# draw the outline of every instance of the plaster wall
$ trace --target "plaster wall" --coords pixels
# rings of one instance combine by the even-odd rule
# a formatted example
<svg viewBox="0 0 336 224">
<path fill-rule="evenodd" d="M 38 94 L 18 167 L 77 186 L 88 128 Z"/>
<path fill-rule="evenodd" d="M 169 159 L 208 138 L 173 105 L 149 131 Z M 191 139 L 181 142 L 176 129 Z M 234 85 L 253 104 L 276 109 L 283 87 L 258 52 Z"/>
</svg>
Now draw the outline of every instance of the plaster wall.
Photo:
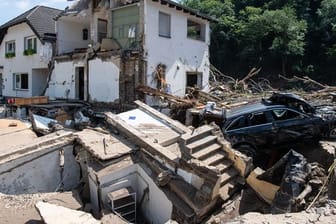
<svg viewBox="0 0 336 224">
<path fill-rule="evenodd" d="M 50 97 L 60 98 L 65 99 L 75 99 L 76 97 L 76 67 L 80 67 L 84 66 L 84 62 L 80 61 L 67 61 L 65 62 L 55 62 L 55 66 L 49 82 L 49 86 L 46 92 L 46 95 Z"/>
<path fill-rule="evenodd" d="M 33 96 L 37 96 L 41 95 L 41 94 L 47 83 L 48 73 L 48 69 L 33 69 L 32 72 L 32 94 Z"/>
<path fill-rule="evenodd" d="M 51 148 L 27 155 L 5 163 L 0 164 L 0 192 L 7 194 L 29 194 L 41 192 L 52 192 L 59 190 L 61 179 L 59 162 L 60 160 L 59 149 Z M 64 146 L 64 169 L 63 174 L 64 190 L 70 190 L 76 186 L 79 182 L 79 167 L 72 153 L 73 145 Z"/>
<path fill-rule="evenodd" d="M 110 59 L 106 60 L 102 60 L 98 58 L 89 62 L 89 92 L 91 101 L 106 102 L 112 102 L 119 98 L 119 79 L 120 71 L 119 69 L 120 63 L 119 59 L 112 60 Z"/>
<path fill-rule="evenodd" d="M 158 2 L 149 1 L 145 1 L 145 11 L 144 15 L 145 27 L 145 51 L 147 55 L 147 85 L 156 88 L 156 82 L 153 78 L 153 73 L 159 63 L 166 65 L 166 80 L 172 94 L 182 96 L 185 94 L 186 80 L 186 72 L 198 72 L 203 73 L 202 82 L 202 88 L 206 91 L 208 87 L 209 71 L 209 50 L 208 50 L 210 43 L 209 26 L 209 22 L 175 9 L 162 5 Z M 187 38 L 187 18 L 200 23 L 205 24 L 205 41 L 196 40 Z M 171 21 L 171 37 L 169 38 L 159 36 L 159 11 L 170 15 Z"/>
<path fill-rule="evenodd" d="M 90 26 L 89 19 L 86 17 L 81 17 L 80 16 L 73 18 L 61 17 L 57 22 L 57 45 L 58 51 L 57 49 L 57 54 L 62 54 L 72 52 L 74 49 L 79 48 L 87 48 L 90 43 L 91 43 L 90 36 Z M 88 38 L 87 40 L 83 40 L 83 29 L 87 29 L 88 31 Z"/>
<path fill-rule="evenodd" d="M 151 223 L 156 224 L 166 223 L 171 217 L 173 206 L 172 204 L 163 192 L 158 187 L 150 177 L 151 171 L 148 169 L 144 170 L 143 167 L 137 164 L 134 164 L 116 172 L 112 172 L 105 176 L 98 177 L 100 185 L 99 186 L 91 179 L 90 184 L 91 198 L 91 202 L 95 201 L 94 202 L 98 204 L 98 198 L 102 198 L 101 199 L 106 206 L 107 200 L 107 194 L 112 191 L 131 186 L 136 192 L 137 202 L 139 203 L 147 187 L 149 190 L 143 201 L 140 209 L 142 213 Z M 98 192 L 100 192 L 100 196 L 98 196 Z"/>
<path fill-rule="evenodd" d="M 41 48 L 42 44 L 37 37 L 37 53 L 32 55 L 27 56 L 23 55 L 24 49 L 24 37 L 30 37 L 35 36 L 34 32 L 31 29 L 25 22 L 20 24 L 16 25 L 9 28 L 0 46 L 0 65 L 4 67 L 3 72 L 3 85 L 4 83 L 3 95 L 7 96 L 18 97 L 30 97 L 34 95 L 32 89 L 32 69 L 47 69 L 48 67 L 47 63 L 40 57 L 41 53 Z M 14 85 L 13 76 L 14 73 L 28 73 L 28 90 L 20 90 L 14 89 Z M 15 53 L 15 57 L 10 58 L 6 58 L 5 55 L 6 41 L 15 41 L 16 48 Z"/>
</svg>

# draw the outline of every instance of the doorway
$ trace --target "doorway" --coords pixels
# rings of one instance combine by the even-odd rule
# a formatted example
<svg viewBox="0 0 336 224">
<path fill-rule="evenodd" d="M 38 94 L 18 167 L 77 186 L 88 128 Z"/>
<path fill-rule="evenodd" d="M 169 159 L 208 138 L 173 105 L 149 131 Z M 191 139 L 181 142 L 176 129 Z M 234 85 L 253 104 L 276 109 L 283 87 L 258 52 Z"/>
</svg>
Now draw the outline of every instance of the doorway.
<svg viewBox="0 0 336 224">
<path fill-rule="evenodd" d="M 80 100 L 84 100 L 84 67 L 76 67 L 76 98 Z"/>
<path fill-rule="evenodd" d="M 0 96 L 4 95 L 3 94 L 3 77 L 1 71 L 0 73 Z"/>
<path fill-rule="evenodd" d="M 186 75 L 186 87 L 194 87 L 192 88 L 196 87 L 201 89 L 202 87 L 202 73 L 198 72 L 187 72 Z"/>
</svg>

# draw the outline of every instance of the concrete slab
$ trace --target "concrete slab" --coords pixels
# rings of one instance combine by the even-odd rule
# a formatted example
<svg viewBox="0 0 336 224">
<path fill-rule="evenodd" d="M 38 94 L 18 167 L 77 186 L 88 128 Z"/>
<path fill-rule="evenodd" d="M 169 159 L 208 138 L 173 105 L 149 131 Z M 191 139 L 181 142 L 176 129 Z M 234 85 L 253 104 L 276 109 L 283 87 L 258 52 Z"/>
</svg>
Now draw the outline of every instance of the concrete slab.
<svg viewBox="0 0 336 224">
<path fill-rule="evenodd" d="M 74 210 L 61 206 L 48 203 L 44 202 L 37 202 L 36 206 L 43 220 L 46 224 L 60 224 L 58 223 L 67 224 L 100 224 L 101 222 L 97 220 L 89 213 L 88 213 L 81 211 Z"/>
<path fill-rule="evenodd" d="M 139 131 L 146 134 L 148 136 L 152 138 L 157 140 L 157 143 L 161 144 L 162 146 L 166 146 L 173 143 L 179 138 L 180 134 L 175 131 L 170 127 L 154 117 L 139 109 L 135 109 L 130 111 L 129 111 L 116 115 L 119 117 L 123 120 L 129 125 L 130 125 Z"/>
<path fill-rule="evenodd" d="M 11 119 L 0 119 L 0 139 L 1 145 L 0 152 L 5 149 L 9 147 L 14 146 L 24 145 L 29 142 L 37 138 L 36 134 L 32 131 L 30 123 L 26 123 L 19 120 Z"/>
<path fill-rule="evenodd" d="M 76 134 L 78 142 L 95 157 L 101 160 L 107 160 L 117 158 L 130 153 L 133 149 L 129 146 L 123 143 L 115 137 L 110 134 L 105 134 L 97 131 L 86 129 Z"/>
</svg>

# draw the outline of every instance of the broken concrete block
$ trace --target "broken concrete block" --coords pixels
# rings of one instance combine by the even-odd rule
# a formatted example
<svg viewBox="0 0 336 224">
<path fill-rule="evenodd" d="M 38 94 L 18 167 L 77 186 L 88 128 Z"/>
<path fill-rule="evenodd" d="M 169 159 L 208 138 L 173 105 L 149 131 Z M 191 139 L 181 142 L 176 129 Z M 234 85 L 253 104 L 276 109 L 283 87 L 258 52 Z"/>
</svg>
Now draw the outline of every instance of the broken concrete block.
<svg viewBox="0 0 336 224">
<path fill-rule="evenodd" d="M 67 224 L 100 224 L 101 222 L 95 219 L 91 214 L 76 210 L 69 209 L 64 207 L 43 202 L 39 202 L 35 205 L 38 210 L 43 220 L 46 224 L 60 224 L 58 223 Z"/>
<path fill-rule="evenodd" d="M 276 193 L 279 189 L 280 187 L 278 186 L 262 180 L 259 180 L 257 177 L 263 173 L 265 171 L 258 167 L 257 168 L 253 170 L 250 174 L 247 179 L 247 182 L 256 193 L 268 203 L 271 204 L 274 198 Z"/>
</svg>

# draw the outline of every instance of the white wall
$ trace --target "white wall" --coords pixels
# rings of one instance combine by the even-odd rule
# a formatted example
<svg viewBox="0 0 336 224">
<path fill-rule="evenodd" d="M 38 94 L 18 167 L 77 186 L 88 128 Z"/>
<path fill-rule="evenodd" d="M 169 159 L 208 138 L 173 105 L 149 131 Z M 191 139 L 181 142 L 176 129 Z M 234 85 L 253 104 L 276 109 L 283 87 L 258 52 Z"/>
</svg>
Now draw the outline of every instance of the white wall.
<svg viewBox="0 0 336 224">
<path fill-rule="evenodd" d="M 112 102 L 119 98 L 119 73 L 120 75 L 119 64 L 120 64 L 119 59 L 115 61 L 108 60 L 104 61 L 98 58 L 89 62 L 89 88 L 90 100 L 94 101 L 105 102 Z"/>
<path fill-rule="evenodd" d="M 47 69 L 33 69 L 32 72 L 32 94 L 33 96 L 37 96 L 41 94 L 47 83 L 48 73 L 49 70 Z"/>
<path fill-rule="evenodd" d="M 83 17 L 77 16 L 79 17 L 71 17 L 69 18 L 65 17 L 61 17 L 57 22 L 57 26 L 56 24 L 57 30 L 57 53 L 58 55 L 71 52 L 76 48 L 87 48 L 89 43 L 91 42 L 90 37 L 90 25 L 89 20 L 87 17 Z M 88 40 L 83 40 L 83 29 L 87 29 L 88 31 Z"/>
<path fill-rule="evenodd" d="M 145 51 L 147 51 L 147 59 L 148 63 L 147 70 L 147 84 L 155 88 L 155 82 L 153 82 L 153 73 L 156 67 L 160 63 L 167 65 L 166 74 L 167 83 L 171 86 L 172 94 L 182 96 L 185 94 L 186 78 L 186 72 L 202 72 L 203 74 L 202 87 L 207 88 L 209 76 L 209 53 L 208 48 L 210 43 L 209 30 L 209 21 L 203 20 L 169 7 L 150 0 L 145 2 Z M 205 41 L 194 40 L 187 38 L 187 17 L 200 23 L 206 24 L 206 33 Z M 158 34 L 158 26 L 159 11 L 166 13 L 171 15 L 171 38 L 160 37 Z"/>
<path fill-rule="evenodd" d="M 112 102 L 119 98 L 119 59 L 114 60 L 110 59 L 102 60 L 98 58 L 89 61 L 89 88 L 90 100 L 100 102 Z M 76 67 L 80 67 L 85 65 L 84 61 L 76 61 L 56 62 L 55 67 L 52 74 L 46 94 L 47 96 L 51 97 L 69 99 L 76 99 Z"/>
<path fill-rule="evenodd" d="M 11 161 L 7 163 L 0 164 L 0 192 L 7 194 L 28 194 L 42 192 L 54 192 L 59 186 L 60 182 L 59 151 L 56 149 L 46 149 L 42 152 L 38 152 Z M 71 145 L 63 147 L 65 160 L 64 163 L 64 186 L 65 190 L 70 190 L 75 187 L 79 182 L 79 167 L 72 153 L 73 146 Z"/>
<path fill-rule="evenodd" d="M 100 198 L 106 206 L 107 200 L 107 194 L 112 191 L 131 186 L 136 192 L 137 202 L 139 203 L 143 195 L 145 189 L 148 187 L 149 191 L 142 204 L 140 209 L 142 213 L 147 219 L 151 223 L 155 224 L 159 224 L 167 222 L 171 217 L 173 206 L 171 202 L 159 187 L 155 183 L 146 172 L 150 172 L 149 168 L 145 171 L 139 164 L 135 164 L 113 172 L 99 177 L 100 190 L 98 190 L 98 187 L 90 177 L 91 204 L 92 202 L 95 211 L 98 207 L 98 198 Z M 100 196 L 98 196 L 98 192 L 100 192 Z"/>
<path fill-rule="evenodd" d="M 84 63 L 80 61 L 76 62 L 71 61 L 68 61 L 64 62 L 55 62 L 55 66 L 51 76 L 51 78 L 49 82 L 49 86 L 46 92 L 46 96 L 58 98 L 69 99 L 75 99 L 76 95 L 76 74 L 75 76 L 76 67 L 79 67 L 84 66 Z"/>
<path fill-rule="evenodd" d="M 32 90 L 32 69 L 43 68 L 48 68 L 47 63 L 42 61 L 40 57 L 40 49 L 42 44 L 37 37 L 37 53 L 33 55 L 27 56 L 23 56 L 24 46 L 24 38 L 26 37 L 35 36 L 34 32 L 31 29 L 25 22 L 20 24 L 16 25 L 9 28 L 1 44 L 0 49 L 0 65 L 4 66 L 3 76 L 5 89 L 4 87 L 3 91 L 3 95 L 7 96 L 24 97 L 29 97 L 33 95 Z M 29 79 L 29 90 L 13 90 L 13 73 L 28 73 Z M 5 58 L 5 52 L 6 42 L 11 40 L 15 40 L 16 48 L 16 56 L 12 58 Z"/>
</svg>

